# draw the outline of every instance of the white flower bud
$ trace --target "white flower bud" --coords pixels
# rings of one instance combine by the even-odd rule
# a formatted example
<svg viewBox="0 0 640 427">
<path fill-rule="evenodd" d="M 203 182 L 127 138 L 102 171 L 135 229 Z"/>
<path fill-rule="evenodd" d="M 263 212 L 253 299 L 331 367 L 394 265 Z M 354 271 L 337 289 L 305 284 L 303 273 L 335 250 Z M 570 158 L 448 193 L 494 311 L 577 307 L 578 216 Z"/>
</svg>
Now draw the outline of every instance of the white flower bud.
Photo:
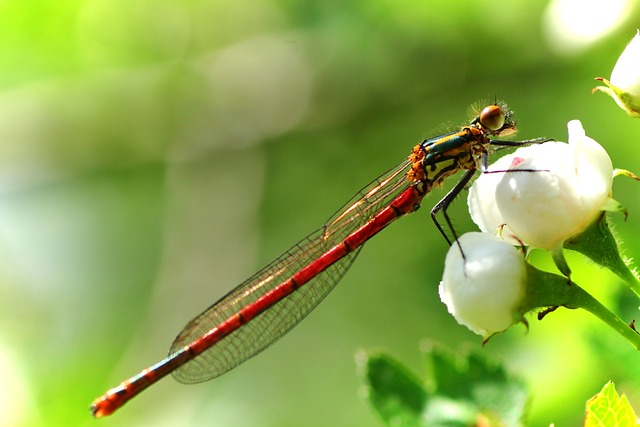
<svg viewBox="0 0 640 427">
<path fill-rule="evenodd" d="M 443 278 L 439 287 L 440 298 L 457 321 L 485 339 L 496 333 L 503 331 L 520 320 L 522 315 L 518 310 L 525 293 L 526 271 L 523 254 L 511 245 L 491 234 L 475 232 L 465 234 L 458 240 L 463 249 L 466 260 L 462 257 L 458 244 L 453 244 L 446 257 Z"/>
<path fill-rule="evenodd" d="M 610 83 L 616 86 L 620 89 L 635 96 L 640 96 L 640 29 L 629 43 L 618 59 L 611 74 Z"/>
<path fill-rule="evenodd" d="M 469 195 L 470 212 L 474 221 L 482 230 L 495 233 L 496 228 L 505 225 L 509 228 L 502 236 L 513 234 L 521 241 L 535 248 L 553 249 L 568 239 L 579 234 L 594 221 L 607 202 L 611 190 L 613 171 L 611 160 L 605 150 L 594 140 L 586 136 L 580 121 L 569 121 L 569 143 L 552 142 L 520 148 L 513 154 L 500 159 L 490 170 L 509 170 L 505 173 L 483 174 L 474 184 Z"/>
<path fill-rule="evenodd" d="M 627 111 L 628 115 L 635 117 L 640 117 L 640 29 L 636 35 L 629 43 L 620 56 L 614 67 L 609 81 L 601 77 L 595 79 L 601 81 L 607 86 L 597 86 L 593 91 L 601 91 L 610 95 L 621 108 Z"/>
</svg>

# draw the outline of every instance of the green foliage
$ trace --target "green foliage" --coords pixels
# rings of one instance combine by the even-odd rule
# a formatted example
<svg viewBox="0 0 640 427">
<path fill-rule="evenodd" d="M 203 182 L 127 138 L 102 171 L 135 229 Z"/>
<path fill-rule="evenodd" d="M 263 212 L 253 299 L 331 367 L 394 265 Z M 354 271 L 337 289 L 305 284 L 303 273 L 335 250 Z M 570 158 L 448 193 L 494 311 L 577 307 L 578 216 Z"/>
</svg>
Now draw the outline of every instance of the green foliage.
<svg viewBox="0 0 640 427">
<path fill-rule="evenodd" d="M 367 388 L 367 398 L 387 426 L 400 426 L 459 427 L 468 426 L 519 426 L 526 411 L 528 394 L 521 380 L 510 375 L 502 365 L 491 360 L 478 352 L 471 352 L 464 356 L 458 356 L 439 346 L 432 346 L 424 355 L 430 368 L 431 374 L 427 380 L 421 381 L 405 367 L 387 355 L 383 354 L 368 354 L 363 364 L 362 376 Z"/>
</svg>

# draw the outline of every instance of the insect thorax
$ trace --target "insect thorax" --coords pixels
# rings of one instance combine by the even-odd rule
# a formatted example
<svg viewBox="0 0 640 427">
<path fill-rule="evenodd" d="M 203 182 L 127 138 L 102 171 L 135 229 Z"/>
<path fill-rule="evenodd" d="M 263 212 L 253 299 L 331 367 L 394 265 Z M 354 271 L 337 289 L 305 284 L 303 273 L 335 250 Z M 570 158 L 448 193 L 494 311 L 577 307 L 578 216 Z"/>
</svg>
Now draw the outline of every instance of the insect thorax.
<svg viewBox="0 0 640 427">
<path fill-rule="evenodd" d="M 461 170 L 470 170 L 477 169 L 481 156 L 486 153 L 489 145 L 489 140 L 481 130 L 473 126 L 468 126 L 457 132 L 432 140 L 427 140 L 413 148 L 409 159 L 412 163 L 411 169 L 408 173 L 408 179 L 412 182 L 421 184 L 421 188 L 425 193 L 435 187 L 440 187 L 446 179 Z"/>
</svg>

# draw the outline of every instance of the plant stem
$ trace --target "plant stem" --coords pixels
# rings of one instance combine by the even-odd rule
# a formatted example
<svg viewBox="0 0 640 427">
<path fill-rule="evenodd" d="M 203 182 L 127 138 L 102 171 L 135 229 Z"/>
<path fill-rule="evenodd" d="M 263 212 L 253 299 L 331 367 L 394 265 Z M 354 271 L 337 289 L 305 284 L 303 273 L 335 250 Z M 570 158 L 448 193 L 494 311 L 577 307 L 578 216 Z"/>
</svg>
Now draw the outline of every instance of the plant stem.
<svg viewBox="0 0 640 427">
<path fill-rule="evenodd" d="M 608 325 L 628 341 L 640 352 L 640 335 L 635 330 L 578 285 L 572 282 L 568 282 L 566 277 L 561 276 L 540 270 L 528 263 L 526 263 L 528 280 L 525 297 L 520 309 L 522 313 L 544 307 L 549 308 L 565 307 L 571 309 L 584 309 Z"/>
<path fill-rule="evenodd" d="M 576 288 L 575 297 L 572 301 L 576 304 L 576 308 L 581 308 L 589 312 L 608 325 L 622 336 L 640 352 L 640 335 L 631 326 L 627 324 L 610 310 L 603 305 L 591 295 L 577 285 L 573 284 L 571 286 Z"/>
</svg>

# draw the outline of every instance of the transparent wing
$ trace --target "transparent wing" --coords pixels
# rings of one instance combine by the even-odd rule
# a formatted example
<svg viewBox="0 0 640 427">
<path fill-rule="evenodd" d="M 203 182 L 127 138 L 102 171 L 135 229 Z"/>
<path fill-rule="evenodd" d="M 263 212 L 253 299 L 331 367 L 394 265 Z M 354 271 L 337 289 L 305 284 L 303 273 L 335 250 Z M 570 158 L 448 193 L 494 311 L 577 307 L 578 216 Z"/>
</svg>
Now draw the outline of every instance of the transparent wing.
<svg viewBox="0 0 640 427">
<path fill-rule="evenodd" d="M 349 235 L 371 219 L 385 206 L 389 204 L 399 193 L 411 184 L 405 176 L 411 165 L 410 160 L 405 160 L 382 176 L 365 187 L 327 221 L 325 225 L 295 245 L 268 265 L 234 289 L 190 322 L 176 338 L 170 349 L 170 354 L 184 347 L 238 312 L 241 308 L 251 304 L 327 251 L 340 243 Z M 317 306 L 335 286 L 350 267 L 360 250 L 361 246 L 327 268 L 301 287 L 205 351 L 194 359 L 174 371 L 173 376 L 179 381 L 185 383 L 201 382 L 217 377 L 255 355 L 276 341 L 290 330 Z"/>
</svg>

